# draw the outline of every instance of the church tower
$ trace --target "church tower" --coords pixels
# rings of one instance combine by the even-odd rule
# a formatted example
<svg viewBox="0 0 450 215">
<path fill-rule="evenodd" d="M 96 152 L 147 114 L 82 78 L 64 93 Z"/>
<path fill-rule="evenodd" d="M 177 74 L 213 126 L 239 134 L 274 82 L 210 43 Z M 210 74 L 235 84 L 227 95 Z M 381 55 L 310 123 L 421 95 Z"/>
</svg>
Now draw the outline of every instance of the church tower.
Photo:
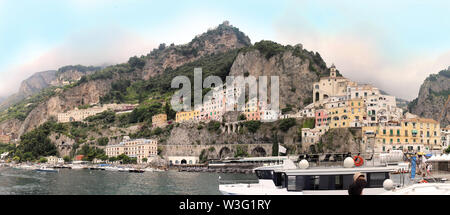
<svg viewBox="0 0 450 215">
<path fill-rule="evenodd" d="M 335 78 L 336 76 L 336 68 L 334 64 L 333 63 L 330 69 L 330 77 Z"/>
</svg>

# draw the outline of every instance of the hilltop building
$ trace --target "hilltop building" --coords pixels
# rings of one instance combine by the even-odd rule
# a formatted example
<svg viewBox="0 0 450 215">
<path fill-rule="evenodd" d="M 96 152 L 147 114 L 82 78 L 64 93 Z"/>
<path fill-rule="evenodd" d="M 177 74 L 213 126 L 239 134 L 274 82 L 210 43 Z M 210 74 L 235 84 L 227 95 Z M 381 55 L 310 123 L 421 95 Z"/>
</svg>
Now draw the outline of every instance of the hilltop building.
<svg viewBox="0 0 450 215">
<path fill-rule="evenodd" d="M 167 125 L 167 115 L 165 114 L 159 114 L 152 117 L 152 127 L 154 128 L 159 127 L 163 127 Z"/>
<path fill-rule="evenodd" d="M 2 134 L 0 136 L 0 143 L 9 143 L 11 140 L 11 136 L 10 135 L 6 135 Z"/>
<path fill-rule="evenodd" d="M 347 87 L 355 85 L 357 84 L 343 77 L 338 77 L 336 68 L 333 64 L 330 70 L 330 77 L 322 77 L 319 82 L 315 82 L 313 85 L 313 102 L 316 107 L 322 105 L 329 100 L 330 97 L 343 96 L 347 96 Z"/>
<path fill-rule="evenodd" d="M 93 116 L 95 115 L 103 112 L 109 110 L 117 112 L 126 112 L 134 109 L 136 105 L 128 104 L 104 104 L 106 105 L 96 106 L 84 109 L 75 108 L 74 110 L 68 111 L 64 113 L 58 113 L 57 116 L 58 122 L 62 123 L 78 121 L 82 121 L 88 117 Z"/>
</svg>

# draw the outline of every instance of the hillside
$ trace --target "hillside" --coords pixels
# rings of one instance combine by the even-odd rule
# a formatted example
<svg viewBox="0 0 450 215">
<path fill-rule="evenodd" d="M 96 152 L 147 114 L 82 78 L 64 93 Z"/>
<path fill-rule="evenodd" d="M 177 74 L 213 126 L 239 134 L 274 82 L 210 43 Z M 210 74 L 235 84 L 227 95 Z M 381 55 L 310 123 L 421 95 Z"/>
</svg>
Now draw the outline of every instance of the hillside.
<svg viewBox="0 0 450 215">
<path fill-rule="evenodd" d="M 54 152 L 50 144 L 55 145 L 58 153 L 65 155 L 73 155 L 81 144 L 89 143 L 100 147 L 95 140 L 106 138 L 113 142 L 119 141 L 122 136 L 128 135 L 133 138 L 144 137 L 155 137 L 159 139 L 162 146 L 173 144 L 189 147 L 193 145 L 226 144 L 242 143 L 249 144 L 262 143 L 271 144 L 279 138 L 284 142 L 300 150 L 299 129 L 304 122 L 287 120 L 269 124 L 251 121 L 242 125 L 248 129 L 226 137 L 214 131 L 225 128 L 223 122 L 214 122 L 197 126 L 174 125 L 163 128 L 151 129 L 151 117 L 159 113 L 166 113 L 169 120 L 175 118 L 175 113 L 171 108 L 169 103 L 171 95 L 176 91 L 170 87 L 173 77 L 182 75 L 189 77 L 192 82 L 194 68 L 201 67 L 203 71 L 203 78 L 213 75 L 220 77 L 224 80 L 227 75 L 260 76 L 280 76 L 280 108 L 285 112 L 295 112 L 312 102 L 312 83 L 329 74 L 329 70 L 319 53 L 303 49 L 302 45 L 284 46 L 272 41 L 260 41 L 251 46 L 250 39 L 236 28 L 225 22 L 217 27 L 195 38 L 188 44 L 176 46 L 172 44 L 168 47 L 162 44 L 145 56 L 129 58 L 128 62 L 107 67 L 93 73 L 82 76 L 78 82 L 64 86 L 53 86 L 45 88 L 38 93 L 21 101 L 0 115 L 0 129 L 13 135 L 13 138 L 21 137 L 21 144 L 25 144 L 32 151 L 37 150 L 33 145 L 43 144 Z M 131 113 L 116 115 L 106 112 L 86 120 L 89 123 L 55 123 L 53 117 L 58 113 L 70 110 L 80 106 L 99 103 L 129 103 L 138 104 L 137 108 Z M 44 155 L 37 151 L 35 157 Z M 193 140 L 186 142 L 186 137 Z M 291 125 L 296 128 L 289 130 Z M 190 135 L 198 133 L 195 137 Z"/>
<path fill-rule="evenodd" d="M 133 84 L 138 85 L 141 83 L 147 86 L 147 91 L 151 91 L 153 81 L 151 80 L 147 83 L 141 79 L 147 79 L 151 77 L 159 75 L 172 73 L 180 66 L 197 61 L 197 66 L 202 66 L 203 58 L 208 57 L 215 58 L 210 64 L 210 68 L 228 69 L 222 67 L 218 64 L 212 65 L 213 61 L 221 61 L 220 55 L 245 46 L 250 45 L 250 39 L 236 28 L 226 22 L 213 29 L 195 38 L 189 44 L 167 47 L 162 43 L 158 49 L 155 49 L 146 56 L 136 57 L 132 57 L 125 63 L 107 67 L 99 71 L 81 77 L 79 81 L 73 84 L 62 87 L 45 88 L 33 96 L 20 101 L 7 111 L 2 112 L 0 118 L 0 128 L 6 128 L 8 133 L 14 133 L 16 138 L 44 123 L 53 115 L 59 112 L 73 109 L 81 105 L 90 104 L 94 104 L 110 100 L 106 96 L 110 93 L 112 88 L 112 94 L 117 89 L 127 88 Z M 133 103 L 139 103 L 149 98 L 151 95 L 143 94 L 139 89 L 134 97 L 140 97 Z M 35 88 L 44 87 L 48 81 L 42 81 L 42 85 L 34 84 Z M 121 94 L 115 94 L 114 97 L 119 97 L 118 102 L 122 102 Z M 14 123 L 16 125 L 12 128 L 5 126 Z M 190 73 L 194 70 L 188 70 L 182 71 Z M 122 93 L 132 93 L 134 92 L 120 91 Z M 20 120 L 20 126 L 17 126 L 17 120 Z M 65 74 L 64 70 L 59 74 Z M 167 81 L 162 83 L 167 85 Z M 155 94 L 159 94 L 158 89 Z M 49 80 L 53 80 L 50 76 Z"/>
<path fill-rule="evenodd" d="M 444 127 L 450 124 L 450 70 L 450 66 L 447 70 L 443 70 L 436 74 L 431 75 L 425 80 L 420 89 L 418 97 L 409 104 L 408 108 L 411 113 L 418 115 L 422 117 L 432 118 L 436 120 L 441 122 L 441 127 Z"/>
<path fill-rule="evenodd" d="M 303 49 L 301 45 L 291 46 L 284 46 L 271 41 L 261 41 L 239 53 L 230 71 L 230 76 L 246 76 L 250 75 L 255 77 L 264 76 L 279 76 L 280 86 L 280 109 L 296 111 L 311 103 L 312 103 L 313 83 L 319 80 L 321 77 L 329 75 L 329 70 L 319 53 L 311 52 Z M 270 86 L 267 91 L 270 92 Z"/>
<path fill-rule="evenodd" d="M 91 74 L 96 71 L 100 70 L 100 67 L 87 67 L 79 65 L 74 66 L 66 66 L 56 70 L 45 71 L 36 73 L 24 80 L 21 84 L 18 92 L 1 101 L 0 106 L 0 111 L 6 110 L 8 108 L 14 105 L 31 96 L 35 95 L 39 93 L 43 90 L 50 87 L 61 87 L 68 83 L 72 83 L 77 81 L 83 76 Z"/>
</svg>

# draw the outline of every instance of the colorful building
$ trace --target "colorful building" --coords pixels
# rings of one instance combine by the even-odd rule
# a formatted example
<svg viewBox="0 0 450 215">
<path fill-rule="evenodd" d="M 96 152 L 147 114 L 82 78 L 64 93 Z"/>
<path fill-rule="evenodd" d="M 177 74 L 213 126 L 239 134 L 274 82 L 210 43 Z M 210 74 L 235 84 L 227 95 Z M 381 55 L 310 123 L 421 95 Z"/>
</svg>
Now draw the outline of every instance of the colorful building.
<svg viewBox="0 0 450 215">
<path fill-rule="evenodd" d="M 356 99 L 354 100 L 349 100 L 342 103 L 344 104 L 337 107 L 331 108 L 328 109 L 328 124 L 330 128 L 342 128 L 355 127 L 359 127 L 363 126 L 363 123 L 366 118 L 365 107 L 363 99 Z"/>
<path fill-rule="evenodd" d="M 9 143 L 11 140 L 11 136 L 9 135 L 2 135 L 4 134 L 0 135 L 0 143 Z"/>
<path fill-rule="evenodd" d="M 371 138 L 375 140 L 376 147 L 380 153 L 391 150 L 418 151 L 442 150 L 441 131 L 439 123 L 433 119 L 417 118 L 413 119 L 405 119 L 398 123 L 383 125 L 381 124 L 377 126 L 363 127 L 363 143 L 371 142 L 368 140 Z"/>
<path fill-rule="evenodd" d="M 167 125 L 167 115 L 165 114 L 159 114 L 152 117 L 152 127 L 162 127 L 166 125 Z"/>
<path fill-rule="evenodd" d="M 315 112 L 315 127 L 328 127 L 328 111 L 325 109 L 320 109 L 316 111 Z"/>
<path fill-rule="evenodd" d="M 195 111 L 178 112 L 177 111 L 176 118 L 176 122 L 179 123 L 189 121 L 196 121 L 200 120 L 201 115 L 199 110 L 193 110 Z"/>
</svg>

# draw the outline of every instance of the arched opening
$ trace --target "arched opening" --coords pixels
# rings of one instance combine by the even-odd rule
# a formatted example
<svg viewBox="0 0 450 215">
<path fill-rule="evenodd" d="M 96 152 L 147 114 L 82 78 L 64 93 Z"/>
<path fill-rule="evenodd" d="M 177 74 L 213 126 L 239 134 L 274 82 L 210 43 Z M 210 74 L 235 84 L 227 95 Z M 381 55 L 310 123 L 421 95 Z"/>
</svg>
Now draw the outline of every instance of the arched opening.
<svg viewBox="0 0 450 215">
<path fill-rule="evenodd" d="M 220 150 L 219 155 L 220 159 L 222 159 L 228 157 L 233 157 L 233 155 L 231 151 L 228 147 L 224 147 Z"/>
<path fill-rule="evenodd" d="M 263 148 L 259 146 L 255 148 L 254 148 L 251 153 L 252 157 L 265 157 L 267 154 L 264 148 Z"/>
<path fill-rule="evenodd" d="M 316 92 L 315 96 L 315 100 L 317 103 L 320 99 L 320 95 L 319 92 Z"/>
<path fill-rule="evenodd" d="M 323 99 L 328 99 L 330 97 L 326 94 L 324 94 L 323 97 Z"/>
<path fill-rule="evenodd" d="M 184 164 L 187 164 L 187 161 L 184 159 L 182 159 L 181 162 L 182 166 Z"/>
</svg>

